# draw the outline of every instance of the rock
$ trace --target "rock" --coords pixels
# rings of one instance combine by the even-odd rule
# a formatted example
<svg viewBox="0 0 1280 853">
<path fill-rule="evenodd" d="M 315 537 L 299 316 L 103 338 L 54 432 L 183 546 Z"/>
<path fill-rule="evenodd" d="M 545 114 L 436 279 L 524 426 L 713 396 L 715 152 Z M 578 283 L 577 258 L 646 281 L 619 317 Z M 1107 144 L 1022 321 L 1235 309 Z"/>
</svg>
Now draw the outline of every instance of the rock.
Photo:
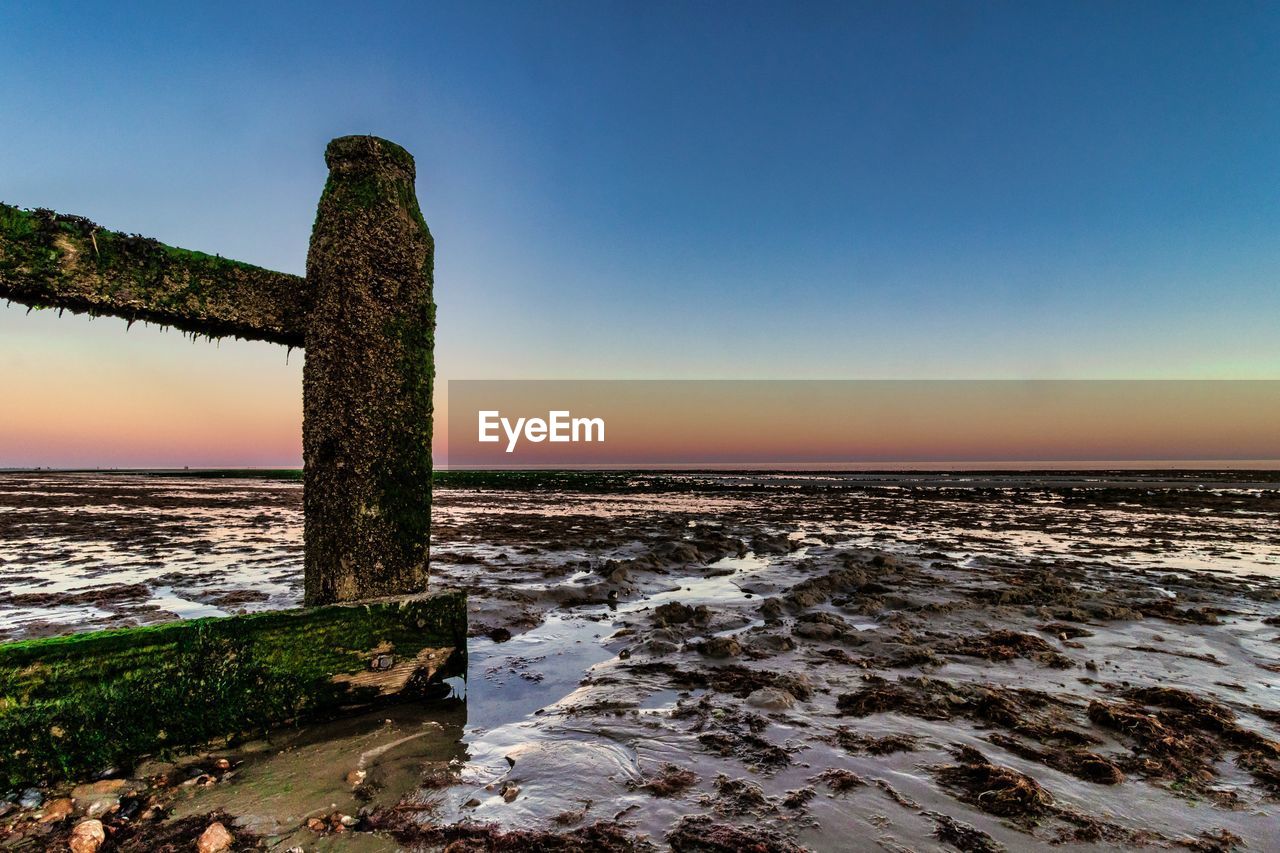
<svg viewBox="0 0 1280 853">
<path fill-rule="evenodd" d="M 48 803 L 45 807 L 42 814 L 39 819 L 39 823 L 49 823 L 61 821 L 70 816 L 74 810 L 74 802 L 69 798 L 59 798 Z"/>
<path fill-rule="evenodd" d="M 344 814 L 335 815 L 338 823 L 347 828 L 354 827 L 359 822 L 358 819 L 352 816 Z"/>
<path fill-rule="evenodd" d="M 105 830 L 102 822 L 96 819 L 89 819 L 81 822 L 74 827 L 68 839 L 69 848 L 72 853 L 95 853 L 105 840 Z"/>
<path fill-rule="evenodd" d="M 231 769 L 231 763 L 228 759 L 224 758 L 219 758 L 215 763 L 216 768 L 223 771 Z"/>
<path fill-rule="evenodd" d="M 312 831 L 318 833 L 322 833 L 327 829 L 327 825 L 325 821 L 316 817 L 311 817 L 306 822 L 307 827 Z"/>
<path fill-rule="evenodd" d="M 694 616 L 694 609 L 679 602 L 670 602 L 654 608 L 653 621 L 658 625 L 684 624 L 692 621 Z"/>
<path fill-rule="evenodd" d="M 746 701 L 751 705 L 770 710 L 788 710 L 794 707 L 797 700 L 790 692 L 775 687 L 761 687 L 749 694 Z"/>
<path fill-rule="evenodd" d="M 96 817 L 119 807 L 121 795 L 129 783 L 125 779 L 105 779 L 91 784 L 77 785 L 70 794 L 76 805 L 90 817 Z"/>
<path fill-rule="evenodd" d="M 778 634 L 761 634 L 748 640 L 746 647 L 747 651 L 754 656 L 765 657 L 781 652 L 789 651 L 795 649 L 795 643 L 789 636 Z"/>
<path fill-rule="evenodd" d="M 825 623 L 805 622 L 797 625 L 793 630 L 793 635 L 818 640 L 830 640 L 839 635 L 839 631 L 835 626 Z"/>
<path fill-rule="evenodd" d="M 701 653 L 709 657 L 720 658 L 737 657 L 742 654 L 742 647 L 735 637 L 714 637 L 701 644 L 700 649 Z"/>
<path fill-rule="evenodd" d="M 197 841 L 197 853 L 224 853 L 231 849 L 235 839 L 221 822 L 214 822 L 207 827 Z"/>
<path fill-rule="evenodd" d="M 37 788 L 28 788 L 22 792 L 17 801 L 18 805 L 24 809 L 35 809 L 40 807 L 44 800 L 43 795 Z"/>
<path fill-rule="evenodd" d="M 665 639 L 653 638 L 642 643 L 637 647 L 651 656 L 656 657 L 662 657 L 676 652 L 680 647 L 676 644 Z"/>
<path fill-rule="evenodd" d="M 758 608 L 758 612 L 768 621 L 774 621 L 780 619 L 784 612 L 782 601 L 777 598 L 768 598 L 763 601 Z"/>
<path fill-rule="evenodd" d="M 367 777 L 366 771 L 360 769 L 356 769 L 351 771 L 346 775 L 345 780 L 347 784 L 354 787 L 363 783 Z"/>
<path fill-rule="evenodd" d="M 519 786 L 513 783 L 508 782 L 503 784 L 501 791 L 501 795 L 504 801 L 509 803 L 513 801 L 519 796 L 520 790 Z"/>
</svg>

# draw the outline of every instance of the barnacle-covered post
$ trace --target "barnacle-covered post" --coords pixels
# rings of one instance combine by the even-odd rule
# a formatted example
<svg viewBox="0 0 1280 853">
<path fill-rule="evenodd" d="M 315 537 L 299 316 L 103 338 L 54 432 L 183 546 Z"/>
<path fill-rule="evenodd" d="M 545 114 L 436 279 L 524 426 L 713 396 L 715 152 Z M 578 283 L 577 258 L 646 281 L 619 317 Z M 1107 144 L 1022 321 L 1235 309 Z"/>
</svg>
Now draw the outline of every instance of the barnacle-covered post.
<svg viewBox="0 0 1280 853">
<path fill-rule="evenodd" d="M 416 201 L 414 159 L 398 145 L 369 135 L 333 139 L 325 152 L 330 174 L 320 201 L 307 260 L 307 280 L 312 301 L 305 322 L 304 412 L 305 514 L 305 598 L 308 605 L 426 592 L 429 553 L 434 316 L 433 286 L 433 241 Z"/>
</svg>

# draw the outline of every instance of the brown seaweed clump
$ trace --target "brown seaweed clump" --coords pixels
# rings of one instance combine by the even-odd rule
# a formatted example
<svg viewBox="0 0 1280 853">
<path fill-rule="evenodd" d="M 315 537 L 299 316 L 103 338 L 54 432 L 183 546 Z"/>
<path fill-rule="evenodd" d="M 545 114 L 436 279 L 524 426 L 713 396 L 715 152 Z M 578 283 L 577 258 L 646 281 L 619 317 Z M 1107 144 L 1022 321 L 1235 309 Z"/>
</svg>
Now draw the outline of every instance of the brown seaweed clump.
<svg viewBox="0 0 1280 853">
<path fill-rule="evenodd" d="M 1127 761 L 1131 769 L 1149 778 L 1176 779 L 1198 790 L 1215 776 L 1214 764 L 1228 746 L 1238 751 L 1236 762 L 1273 796 L 1280 795 L 1280 744 L 1259 733 L 1240 726 L 1233 711 L 1217 702 L 1177 688 L 1165 687 L 1146 687 L 1127 690 L 1123 702 L 1092 701 L 1087 712 L 1094 723 L 1119 731 L 1132 742 L 1132 757 Z"/>
<path fill-rule="evenodd" d="M 981 753 L 971 747 L 958 746 L 955 753 L 961 763 L 935 768 L 935 776 L 942 786 L 951 790 L 963 801 L 991 814 L 1030 823 L 1052 812 L 1053 797 L 1033 779 L 1009 767 L 991 764 Z"/>
<path fill-rule="evenodd" d="M 863 717 L 878 713 L 893 712 L 917 717 L 928 720 L 943 720 L 952 718 L 951 711 L 945 704 L 931 701 L 929 697 L 922 697 L 915 691 L 905 689 L 897 683 L 891 683 L 877 676 L 868 676 L 866 685 L 856 692 L 843 694 L 837 697 L 837 708 L 841 714 L 858 717 Z"/>
<path fill-rule="evenodd" d="M 1086 781 L 1098 784 L 1117 784 L 1125 780 L 1125 775 L 1117 765 L 1102 755 L 1086 750 L 1056 748 L 1048 750 L 1037 749 L 1015 738 L 1001 734 L 995 734 L 987 738 L 990 742 L 1026 759 L 1033 760 Z"/>
<path fill-rule="evenodd" d="M 761 827 L 741 827 L 716 822 L 708 815 L 695 815 L 683 818 L 668 834 L 666 839 L 674 853 L 803 853 L 803 849 L 775 832 Z"/>
<path fill-rule="evenodd" d="M 398 842 L 413 848 L 445 849 L 452 853 L 489 853 L 496 850 L 505 853 L 650 853 L 658 848 L 644 839 L 631 836 L 623 825 L 612 821 L 602 821 L 563 833 L 534 830 L 518 830 L 504 831 L 493 825 L 464 823 L 447 825 L 419 824 L 408 814 L 392 809 L 377 811 L 369 817 L 367 823 L 371 829 L 388 834 Z"/>
<path fill-rule="evenodd" d="M 866 786 L 866 781 L 856 773 L 840 768 L 831 768 L 817 775 L 813 781 L 821 781 L 836 794 L 846 793 L 851 790 Z"/>
<path fill-rule="evenodd" d="M 1000 853 L 1005 850 L 1004 846 L 995 841 L 991 836 L 975 827 L 944 814 L 926 813 L 935 823 L 934 837 L 946 844 L 950 845 L 965 853 Z"/>
<path fill-rule="evenodd" d="M 831 736 L 830 741 L 849 752 L 862 753 L 879 756 L 902 752 L 915 751 L 919 737 L 902 733 L 894 733 L 878 737 L 862 734 L 842 725 Z"/>
<path fill-rule="evenodd" d="M 635 790 L 643 790 L 657 797 L 668 797 L 680 795 L 695 785 L 698 781 L 698 776 L 691 771 L 672 764 L 667 764 L 656 774 L 638 783 L 632 783 L 630 787 Z"/>
<path fill-rule="evenodd" d="M 1050 644 L 1041 638 L 1032 635 L 1009 630 L 998 630 L 983 634 L 959 639 L 943 648 L 948 652 L 962 656 L 977 657 L 992 661 L 1007 661 L 1016 658 L 1027 658 L 1055 668 L 1069 668 L 1075 665 L 1070 659 L 1054 650 Z"/>
</svg>

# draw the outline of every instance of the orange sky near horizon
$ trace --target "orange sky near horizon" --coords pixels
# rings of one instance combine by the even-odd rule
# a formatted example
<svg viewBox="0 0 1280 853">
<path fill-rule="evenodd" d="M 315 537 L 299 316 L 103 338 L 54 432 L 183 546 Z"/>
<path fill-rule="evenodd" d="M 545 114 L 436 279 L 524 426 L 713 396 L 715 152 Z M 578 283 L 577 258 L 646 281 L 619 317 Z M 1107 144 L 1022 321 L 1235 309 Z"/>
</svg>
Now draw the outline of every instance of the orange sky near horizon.
<svg viewBox="0 0 1280 853">
<path fill-rule="evenodd" d="M 755 464 L 846 461 L 1280 459 L 1280 382 L 1005 383 L 1025 412 L 989 395 L 967 399 L 975 385 L 961 381 L 873 383 L 861 388 L 878 388 L 873 405 L 838 382 L 678 382 L 526 383 L 531 392 L 516 400 L 517 414 L 544 414 L 550 407 L 608 416 L 609 440 L 601 447 L 580 446 L 567 464 Z M 301 464 L 302 352 L 257 342 L 185 340 L 178 334 L 138 326 L 126 333 L 120 320 L 59 317 L 53 312 L 36 312 L 7 329 L 0 420 L 0 467 L 295 467 Z M 450 461 L 449 384 L 442 378 L 437 385 L 434 457 L 439 465 Z M 552 464 L 564 445 L 523 445 L 520 453 L 474 464 Z M 1050 398 L 1027 409 L 1027 396 L 1053 388 Z M 452 430 L 470 438 L 475 427 L 468 421 Z M 579 393 L 587 387 L 608 390 L 603 396 Z"/>
</svg>

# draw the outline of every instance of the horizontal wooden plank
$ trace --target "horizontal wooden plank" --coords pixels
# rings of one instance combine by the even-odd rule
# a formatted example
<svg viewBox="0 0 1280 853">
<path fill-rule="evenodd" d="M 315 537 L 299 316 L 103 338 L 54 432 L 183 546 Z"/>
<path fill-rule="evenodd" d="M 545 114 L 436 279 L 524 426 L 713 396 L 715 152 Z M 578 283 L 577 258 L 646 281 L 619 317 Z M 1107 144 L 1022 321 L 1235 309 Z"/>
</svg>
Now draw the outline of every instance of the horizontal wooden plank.
<svg viewBox="0 0 1280 853">
<path fill-rule="evenodd" d="M 168 325 L 198 335 L 264 340 L 301 348 L 304 343 L 304 320 L 308 305 L 308 289 L 304 278 L 269 270 L 217 256 L 172 247 L 149 238 L 107 230 L 82 217 L 41 210 L 29 211 L 0 203 L 0 297 L 38 308 L 56 308 Z"/>
</svg>

